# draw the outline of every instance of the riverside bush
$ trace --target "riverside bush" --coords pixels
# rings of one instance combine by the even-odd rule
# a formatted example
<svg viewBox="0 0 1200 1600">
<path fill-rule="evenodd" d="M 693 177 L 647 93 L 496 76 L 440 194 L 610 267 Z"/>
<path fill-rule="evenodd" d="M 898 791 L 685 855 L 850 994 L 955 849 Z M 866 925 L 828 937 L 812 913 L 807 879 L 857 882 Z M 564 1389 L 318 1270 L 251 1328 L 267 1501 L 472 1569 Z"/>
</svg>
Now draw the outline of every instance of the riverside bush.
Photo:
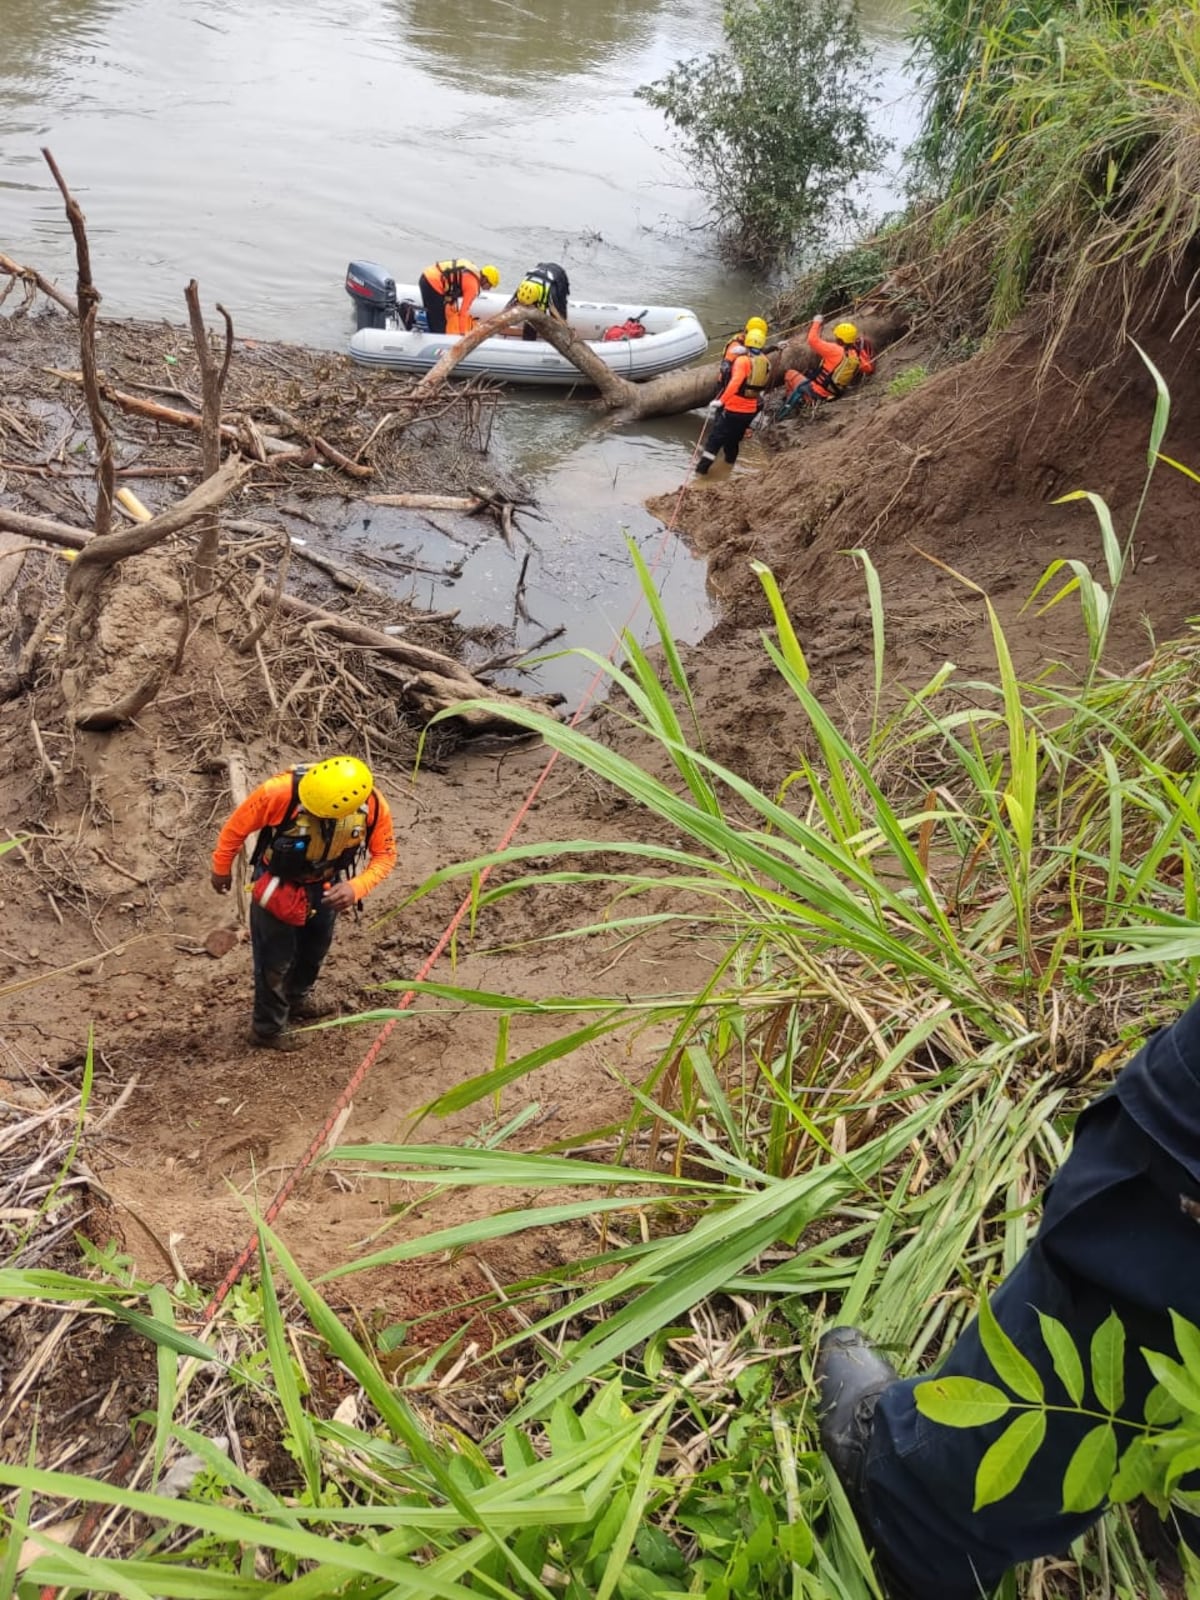
<svg viewBox="0 0 1200 1600">
<path fill-rule="evenodd" d="M 855 6 L 840 0 L 729 0 L 724 9 L 724 42 L 721 49 L 676 65 L 664 78 L 638 89 L 638 96 L 662 111 L 679 135 L 682 157 L 706 195 L 724 247 L 733 261 L 768 268 L 795 255 L 802 260 L 826 253 L 863 214 L 852 189 L 861 175 L 877 168 L 889 145 L 871 132 L 868 109 L 876 100 Z"/>
</svg>

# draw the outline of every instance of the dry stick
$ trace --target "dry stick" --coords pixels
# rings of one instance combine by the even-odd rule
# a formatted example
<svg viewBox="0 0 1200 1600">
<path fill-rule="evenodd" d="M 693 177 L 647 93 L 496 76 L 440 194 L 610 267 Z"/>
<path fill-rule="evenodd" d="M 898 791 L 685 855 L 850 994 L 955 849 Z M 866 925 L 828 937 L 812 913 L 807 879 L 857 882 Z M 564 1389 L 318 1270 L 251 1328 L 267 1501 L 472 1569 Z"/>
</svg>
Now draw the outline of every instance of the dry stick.
<svg viewBox="0 0 1200 1600">
<path fill-rule="evenodd" d="M 335 465 L 352 476 L 363 478 L 374 476 L 374 468 L 368 465 L 359 465 L 320 436 L 312 433 L 287 411 L 275 405 L 266 405 L 260 408 L 298 436 L 305 439 Z"/>
<path fill-rule="evenodd" d="M 0 253 L 0 271 L 28 282 L 33 282 L 43 294 L 74 316 L 78 316 L 78 304 L 34 268 L 20 265 L 4 254 Z"/>
<path fill-rule="evenodd" d="M 408 492 L 361 496 L 363 503 L 378 506 L 395 508 L 457 512 L 473 515 L 485 509 L 491 502 L 482 496 L 456 496 Z"/>
<path fill-rule="evenodd" d="M 201 378 L 201 463 L 203 480 L 211 478 L 219 469 L 221 456 L 221 383 L 224 366 L 219 370 L 215 364 L 200 305 L 198 283 L 193 277 L 185 291 L 190 326 Z M 195 592 L 200 595 L 210 592 L 214 583 L 219 544 L 219 524 L 214 514 L 205 518 L 200 527 L 193 567 Z M 227 349 L 232 342 L 227 322 Z"/>
<path fill-rule="evenodd" d="M 280 600 L 280 610 L 310 622 L 357 647 L 368 648 L 403 664 L 412 675 L 404 680 L 405 692 L 427 716 L 467 699 L 492 701 L 490 708 L 475 707 L 455 713 L 465 725 L 478 731 L 507 725 L 505 710 L 515 705 L 545 711 L 547 703 L 510 695 L 482 682 L 458 662 L 435 651 L 383 633 L 286 594 Z"/>
<path fill-rule="evenodd" d="M 237 653 L 248 654 L 251 649 L 258 648 L 260 639 L 278 611 L 293 550 L 291 539 L 285 530 L 279 530 L 284 540 L 278 568 L 274 592 L 268 608 L 256 626 L 236 647 Z M 269 676 L 259 650 L 259 659 L 265 676 Z M 278 708 L 272 695 L 274 709 Z"/>
<path fill-rule="evenodd" d="M 202 416 L 170 407 L 119 390 L 106 382 L 101 382 L 101 392 L 104 398 L 131 414 L 145 417 L 154 421 L 198 431 L 202 428 Z M 271 456 L 292 452 L 292 446 L 282 440 L 266 435 L 262 441 Z M 82 373 L 47 366 L 43 371 L 64 381 L 79 384 L 83 382 Z M 223 423 L 221 427 L 221 438 L 230 444 L 238 445 L 243 441 L 239 429 L 231 424 Z"/>
<path fill-rule="evenodd" d="M 96 534 L 103 537 L 110 532 L 115 491 L 115 467 L 112 432 L 101 401 L 95 350 L 95 328 L 101 297 L 92 280 L 89 245 L 84 214 L 69 190 L 49 148 L 43 146 L 42 153 L 65 202 L 67 216 L 75 241 L 78 274 L 77 299 L 80 315 L 80 347 L 84 390 L 98 454 L 97 473 L 97 499 L 94 524 Z"/>
<path fill-rule="evenodd" d="M 527 551 L 522 562 L 515 591 L 513 618 L 515 624 L 519 618 L 527 622 L 531 619 L 525 605 L 524 595 L 526 575 L 531 553 Z"/>
</svg>

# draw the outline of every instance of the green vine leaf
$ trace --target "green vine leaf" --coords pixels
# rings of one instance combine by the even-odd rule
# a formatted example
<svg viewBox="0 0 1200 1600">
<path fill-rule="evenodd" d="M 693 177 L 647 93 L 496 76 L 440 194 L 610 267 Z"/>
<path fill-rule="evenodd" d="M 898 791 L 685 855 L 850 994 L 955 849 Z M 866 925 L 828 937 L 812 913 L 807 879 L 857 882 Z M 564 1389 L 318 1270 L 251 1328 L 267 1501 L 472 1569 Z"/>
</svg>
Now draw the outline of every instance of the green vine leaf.
<svg viewBox="0 0 1200 1600">
<path fill-rule="evenodd" d="M 1117 1462 L 1117 1446 L 1115 1428 L 1106 1421 L 1089 1430 L 1076 1449 L 1066 1469 L 1063 1485 L 1063 1513 L 1091 1511 L 1103 1501 L 1113 1480 Z"/>
<path fill-rule="evenodd" d="M 1004 1498 L 1016 1488 L 1045 1437 L 1047 1420 L 1045 1411 L 1031 1411 L 1020 1414 L 989 1448 L 981 1460 L 976 1476 L 974 1510 L 979 1510 Z"/>
<path fill-rule="evenodd" d="M 996 1374 L 1019 1398 L 1035 1403 L 1044 1401 L 1044 1385 L 1036 1370 L 999 1325 L 989 1300 L 981 1299 L 979 1310 L 979 1322 L 982 1344 Z"/>
<path fill-rule="evenodd" d="M 1091 1344 L 1091 1367 L 1093 1388 L 1099 1404 L 1111 1415 L 1117 1415 L 1124 1400 L 1124 1365 L 1125 1335 L 1123 1325 L 1114 1310 L 1094 1333 Z"/>
<path fill-rule="evenodd" d="M 1152 1374 L 1183 1411 L 1200 1413 L 1200 1380 L 1194 1377 L 1181 1365 L 1161 1353 L 1143 1349 L 1142 1353 Z"/>
<path fill-rule="evenodd" d="M 1109 1487 L 1108 1497 L 1115 1504 L 1127 1503 L 1141 1496 L 1151 1497 L 1159 1476 L 1153 1444 L 1146 1435 L 1136 1436 L 1121 1457 L 1114 1477 Z"/>
<path fill-rule="evenodd" d="M 1084 1398 L 1085 1382 L 1082 1360 L 1072 1338 L 1063 1323 L 1045 1313 L 1038 1311 L 1043 1339 L 1052 1359 L 1055 1372 L 1073 1405 L 1081 1406 Z"/>
<path fill-rule="evenodd" d="M 1173 1492 L 1182 1478 L 1195 1472 L 1200 1466 L 1200 1442 L 1196 1442 L 1174 1455 L 1166 1471 L 1165 1488 L 1168 1493 Z"/>
<path fill-rule="evenodd" d="M 1143 1408 L 1144 1422 L 1153 1427 L 1164 1427 L 1178 1421 L 1182 1415 L 1183 1409 L 1177 1399 L 1160 1383 L 1156 1382 L 1147 1394 Z M 1144 1350 L 1143 1355 L 1148 1357 Z"/>
<path fill-rule="evenodd" d="M 1181 1361 L 1189 1373 L 1200 1379 L 1200 1329 L 1173 1309 L 1170 1313 L 1177 1348 Z"/>
<path fill-rule="evenodd" d="M 964 1377 L 945 1377 L 926 1381 L 915 1386 L 914 1397 L 919 1412 L 930 1420 L 947 1426 L 961 1428 L 975 1427 L 999 1420 L 1012 1409 L 1012 1401 L 997 1387 L 983 1381 Z"/>
</svg>

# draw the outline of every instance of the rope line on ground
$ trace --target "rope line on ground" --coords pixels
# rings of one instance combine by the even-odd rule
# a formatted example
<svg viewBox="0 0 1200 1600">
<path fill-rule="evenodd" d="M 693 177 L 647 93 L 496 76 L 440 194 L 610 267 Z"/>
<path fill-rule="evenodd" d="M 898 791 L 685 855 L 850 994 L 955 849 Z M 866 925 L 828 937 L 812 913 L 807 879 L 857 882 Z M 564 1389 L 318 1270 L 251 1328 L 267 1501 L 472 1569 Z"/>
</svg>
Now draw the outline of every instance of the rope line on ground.
<svg viewBox="0 0 1200 1600">
<path fill-rule="evenodd" d="M 339 1120 L 372 1069 L 401 1018 L 397 1015 L 387 1020 L 333 1104 L 326 1119 L 281 1184 L 263 1213 L 264 1220 L 272 1226 L 300 1181 L 318 1157 Z M 240 1277 L 256 1258 L 259 1244 L 256 1236 L 245 1245 L 214 1292 L 203 1313 L 203 1323 L 209 1324 Z M 708 422 L 705 418 L 676 501 L 648 569 L 653 574 L 666 554 L 702 445 Z M 444 953 L 473 904 L 477 888 L 464 897 L 413 980 L 416 984 L 424 982 Z M 553 751 L 514 815 L 495 850 L 505 850 L 512 841 L 557 762 L 560 752 Z M 596 668 L 567 727 L 574 728 L 579 724 L 605 674 L 603 668 Z M 637 596 L 606 656 L 612 662 L 623 636 L 639 612 L 644 597 Z M 398 1013 L 409 1009 L 418 991 L 410 988 L 401 996 L 395 1008 Z M 481 887 L 493 870 L 488 866 L 480 872 L 477 885 Z"/>
</svg>

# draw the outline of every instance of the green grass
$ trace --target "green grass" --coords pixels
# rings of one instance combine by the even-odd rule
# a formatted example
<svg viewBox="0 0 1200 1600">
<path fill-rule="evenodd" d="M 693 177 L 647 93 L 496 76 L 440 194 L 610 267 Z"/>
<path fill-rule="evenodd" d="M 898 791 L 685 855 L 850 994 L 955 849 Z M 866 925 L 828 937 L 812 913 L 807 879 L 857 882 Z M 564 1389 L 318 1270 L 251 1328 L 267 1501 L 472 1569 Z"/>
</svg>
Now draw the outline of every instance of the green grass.
<svg viewBox="0 0 1200 1600">
<path fill-rule="evenodd" d="M 917 188 L 928 198 L 902 246 L 905 258 L 914 260 L 942 318 L 998 329 L 1037 294 L 1052 340 L 1077 317 L 1084 317 L 1100 339 L 1106 318 L 1117 328 L 1151 310 L 1167 276 L 1178 271 L 1200 226 L 1200 16 L 1196 2 L 1132 5 L 1112 0 L 1076 6 L 1057 0 L 924 0 L 917 12 L 915 47 L 926 90 L 926 116 L 915 154 Z"/>
<path fill-rule="evenodd" d="M 498 1021 L 495 1054 L 427 1110 L 428 1119 L 481 1106 L 497 1132 L 477 1145 L 349 1144 L 326 1159 L 385 1184 L 488 1192 L 488 1217 L 400 1242 L 385 1224 L 369 1254 L 307 1282 L 281 1238 L 264 1227 L 262 1285 L 243 1285 L 198 1341 L 198 1291 L 139 1285 L 93 1251 L 95 1278 L 0 1272 L 0 1296 L 128 1322 L 159 1345 L 158 1400 L 147 1418 L 135 1487 L 50 1471 L 35 1453 L 0 1470 L 10 1540 L 83 1500 L 113 1509 L 109 1542 L 84 1554 L 48 1547 L 24 1576 L 23 1597 L 52 1582 L 99 1594 L 371 1600 L 390 1594 L 620 1600 L 865 1600 L 879 1593 L 852 1517 L 817 1450 L 809 1363 L 819 1329 L 834 1318 L 865 1324 L 909 1371 L 931 1366 L 1021 1252 L 1037 1219 L 1032 1199 L 1061 1159 L 1097 1048 L 1120 1051 L 1194 992 L 1197 968 L 1200 636 L 1167 644 L 1133 674 L 1106 666 L 1105 645 L 1135 536 L 1096 501 L 1102 570 L 1072 560 L 1051 565 L 1030 604 L 1078 607 L 1091 647 L 1086 672 L 1021 681 L 999 620 L 985 601 L 997 663 L 991 681 L 960 683 L 949 666 L 908 691 L 888 685 L 886 597 L 866 552 L 857 552 L 875 629 L 875 703 L 856 738 L 814 691 L 803 646 L 771 573 L 760 573 L 771 617 L 763 655 L 804 724 L 790 774 L 766 794 L 705 751 L 701 711 L 637 550 L 631 549 L 661 631 L 659 665 L 631 638 L 609 678 L 621 735 L 607 743 L 513 707 L 551 747 L 669 827 L 622 840 L 544 840 L 443 870 L 418 892 L 461 878 L 475 882 L 478 917 L 529 889 L 588 888 L 596 909 L 587 925 L 564 934 L 609 952 L 616 940 L 679 941 L 710 950 L 710 976 L 695 994 L 605 992 L 543 1000 L 425 985 L 440 1013 L 485 1006 Z M 338 1312 L 362 1272 L 559 1226 L 572 1228 L 569 1265 L 502 1288 L 509 1329 L 482 1369 L 457 1369 L 463 1338 L 422 1354 L 421 1326 L 379 1331 Z M 522 1150 L 530 1073 L 585 1046 L 629 1087 L 628 1118 L 555 1147 Z M 1158 1592 L 1118 1511 L 1079 1550 L 1069 1592 L 1084 1599 Z M 213 1442 L 252 1417 L 282 1440 L 293 1468 L 269 1485 Z M 184 1454 L 196 1471 L 184 1498 L 169 1501 L 147 1487 Z M 1169 411 L 1162 387 L 1147 453 L 1155 459 Z M 1011 1594 L 1050 1594 L 1045 1573 L 1015 1580 Z M 489 860 L 507 875 L 477 884 Z"/>
<path fill-rule="evenodd" d="M 887 386 L 887 393 L 895 399 L 914 392 L 926 382 L 929 376 L 929 369 L 921 364 L 913 364 L 890 381 Z"/>
</svg>

